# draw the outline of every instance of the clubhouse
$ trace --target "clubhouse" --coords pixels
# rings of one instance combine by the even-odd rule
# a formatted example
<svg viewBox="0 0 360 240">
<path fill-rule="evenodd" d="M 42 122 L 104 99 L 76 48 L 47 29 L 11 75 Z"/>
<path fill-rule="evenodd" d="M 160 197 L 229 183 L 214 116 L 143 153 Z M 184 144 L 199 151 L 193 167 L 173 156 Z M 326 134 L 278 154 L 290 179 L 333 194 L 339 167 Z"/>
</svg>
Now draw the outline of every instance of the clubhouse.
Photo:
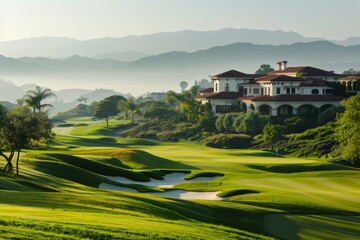
<svg viewBox="0 0 360 240">
<path fill-rule="evenodd" d="M 332 106 L 339 106 L 342 97 L 333 95 L 333 88 L 329 86 L 329 83 L 338 83 L 346 86 L 347 91 L 360 91 L 360 76 L 348 76 L 337 74 L 332 71 L 327 71 L 309 66 L 297 67 L 287 67 L 287 60 L 277 63 L 278 67 L 276 71 L 272 71 L 265 75 L 252 74 L 248 74 L 234 70 L 230 70 L 210 77 L 213 82 L 213 88 L 201 90 L 196 98 L 204 104 L 210 103 L 215 114 L 220 114 L 230 112 L 253 110 L 263 115 L 271 115 L 275 116 L 285 114 L 292 115 L 305 113 L 309 111 L 318 113 L 323 111 Z"/>
</svg>

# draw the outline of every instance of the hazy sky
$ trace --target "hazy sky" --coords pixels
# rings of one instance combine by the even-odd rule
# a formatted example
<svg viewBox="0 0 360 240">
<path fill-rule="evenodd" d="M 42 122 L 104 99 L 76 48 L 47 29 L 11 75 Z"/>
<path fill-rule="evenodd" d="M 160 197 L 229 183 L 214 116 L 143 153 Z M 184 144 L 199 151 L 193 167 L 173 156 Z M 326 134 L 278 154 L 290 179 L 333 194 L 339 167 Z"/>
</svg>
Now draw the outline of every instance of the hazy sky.
<svg viewBox="0 0 360 240">
<path fill-rule="evenodd" d="M 127 35 L 138 35 L 168 31 L 175 31 L 187 29 L 198 30 L 213 30 L 227 27 L 294 31 L 308 37 L 323 37 L 331 39 L 341 40 L 353 36 L 360 36 L 360 19 L 359 14 L 360 0 L 0 0 L 0 41 L 43 36 L 61 36 L 82 39 L 109 37 L 119 37 Z"/>
</svg>

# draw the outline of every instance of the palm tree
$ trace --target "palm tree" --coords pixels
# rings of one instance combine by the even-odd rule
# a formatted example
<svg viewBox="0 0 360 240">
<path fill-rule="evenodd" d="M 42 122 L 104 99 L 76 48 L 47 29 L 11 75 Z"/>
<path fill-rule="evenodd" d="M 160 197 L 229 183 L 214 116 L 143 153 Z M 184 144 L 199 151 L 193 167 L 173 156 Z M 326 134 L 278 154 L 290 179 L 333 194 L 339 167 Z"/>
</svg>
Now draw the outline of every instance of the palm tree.
<svg viewBox="0 0 360 240">
<path fill-rule="evenodd" d="M 141 113 L 140 108 L 139 110 L 139 105 L 136 103 L 134 98 L 130 98 L 129 100 L 121 100 L 118 107 L 120 111 L 122 111 L 130 113 L 131 118 L 131 122 L 134 123 L 134 119 L 135 115 L 140 115 Z"/>
<path fill-rule="evenodd" d="M 167 95 L 165 100 L 169 102 L 172 102 L 170 101 L 174 100 L 178 102 L 178 124 L 180 121 L 180 116 L 181 106 L 181 102 L 187 100 L 191 98 L 191 93 L 187 92 L 186 92 L 179 94 L 178 94 L 173 91 L 169 91 Z"/>
<path fill-rule="evenodd" d="M 204 116 L 203 107 L 203 105 L 199 102 L 192 99 L 188 99 L 184 101 L 182 105 L 185 111 L 188 121 L 193 122 L 191 123 L 196 123 L 200 118 Z"/>
<path fill-rule="evenodd" d="M 55 93 L 54 93 L 49 89 L 46 88 L 44 89 L 38 86 L 36 86 L 35 90 L 31 90 L 27 91 L 23 99 L 27 106 L 32 108 L 34 113 L 35 113 L 37 109 L 39 113 L 41 110 L 48 107 L 52 108 L 53 106 L 50 104 L 42 104 L 42 101 L 49 98 L 56 97 Z"/>
</svg>

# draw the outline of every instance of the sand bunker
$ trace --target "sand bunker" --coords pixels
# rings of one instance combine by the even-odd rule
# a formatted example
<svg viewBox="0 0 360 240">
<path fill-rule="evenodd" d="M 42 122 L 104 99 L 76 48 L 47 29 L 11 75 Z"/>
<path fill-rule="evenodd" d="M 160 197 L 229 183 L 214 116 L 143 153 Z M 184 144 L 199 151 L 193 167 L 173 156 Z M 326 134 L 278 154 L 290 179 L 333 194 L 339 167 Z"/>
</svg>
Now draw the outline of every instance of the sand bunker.
<svg viewBox="0 0 360 240">
<path fill-rule="evenodd" d="M 209 177 L 201 177 L 190 180 L 185 180 L 184 177 L 189 174 L 179 173 L 172 173 L 164 176 L 164 180 L 159 180 L 153 179 L 149 182 L 141 182 L 135 181 L 122 177 L 106 177 L 114 181 L 125 184 L 138 184 L 151 187 L 171 188 L 175 185 L 185 182 L 202 181 L 211 181 L 216 179 L 221 176 Z M 150 194 L 164 196 L 177 198 L 184 199 L 212 200 L 221 200 L 224 199 L 216 196 L 219 192 L 194 192 L 179 190 L 171 190 L 173 191 L 157 192 L 147 193 Z M 98 187 L 102 189 L 117 190 L 131 192 L 137 192 L 135 189 L 124 187 L 117 186 L 105 183 L 101 183 Z"/>
<path fill-rule="evenodd" d="M 151 194 L 169 197 L 184 199 L 209 200 L 222 200 L 223 198 L 215 196 L 221 191 L 213 192 L 192 192 L 180 190 L 173 190 L 171 191 L 149 193 Z"/>
<path fill-rule="evenodd" d="M 220 177 L 221 176 L 209 177 L 200 177 L 190 180 L 185 180 L 184 177 L 189 174 L 179 173 L 169 173 L 171 174 L 167 174 L 164 176 L 164 180 L 159 180 L 153 179 L 152 178 L 150 182 L 141 182 L 135 181 L 122 177 L 112 177 L 108 176 L 106 177 L 114 181 L 125 184 L 139 184 L 141 185 L 154 187 L 169 188 L 173 187 L 173 186 L 184 182 L 203 181 L 211 181 L 216 179 Z"/>
</svg>

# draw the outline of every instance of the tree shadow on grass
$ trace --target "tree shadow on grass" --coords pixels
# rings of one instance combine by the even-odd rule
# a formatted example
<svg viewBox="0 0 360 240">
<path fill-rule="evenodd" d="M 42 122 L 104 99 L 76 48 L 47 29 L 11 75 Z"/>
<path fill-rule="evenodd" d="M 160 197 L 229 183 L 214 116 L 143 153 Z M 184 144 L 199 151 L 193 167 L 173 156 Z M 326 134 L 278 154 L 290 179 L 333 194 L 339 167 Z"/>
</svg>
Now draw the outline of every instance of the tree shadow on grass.
<svg viewBox="0 0 360 240">
<path fill-rule="evenodd" d="M 274 173 L 297 173 L 302 172 L 319 171 L 340 170 L 349 170 L 349 168 L 345 166 L 338 165 L 332 164 L 312 165 L 292 164 L 284 164 L 280 165 L 267 166 L 257 165 L 246 165 L 247 167 L 258 170 Z"/>
<path fill-rule="evenodd" d="M 263 151 L 259 152 L 252 152 L 236 153 L 230 155 L 238 156 L 247 157 L 245 156 L 252 157 L 271 157 L 271 158 L 275 157 L 280 158 L 284 158 L 284 156 L 280 155 L 278 155 L 274 152 L 266 151 Z"/>
<path fill-rule="evenodd" d="M 78 147 L 115 147 L 124 148 L 129 147 L 133 145 L 141 145 L 152 146 L 157 145 L 157 143 L 150 141 L 144 141 L 143 139 L 135 140 L 129 140 L 128 144 L 123 143 L 119 143 L 116 139 L 111 137 L 89 138 L 76 137 L 70 136 L 72 137 L 67 137 L 66 139 L 56 140 L 52 140 L 48 142 L 48 146 L 51 148 L 56 148 L 60 146 L 70 146 L 72 147 L 68 149 L 71 149 Z M 63 150 L 67 149 L 69 148 L 66 148 Z"/>
</svg>

